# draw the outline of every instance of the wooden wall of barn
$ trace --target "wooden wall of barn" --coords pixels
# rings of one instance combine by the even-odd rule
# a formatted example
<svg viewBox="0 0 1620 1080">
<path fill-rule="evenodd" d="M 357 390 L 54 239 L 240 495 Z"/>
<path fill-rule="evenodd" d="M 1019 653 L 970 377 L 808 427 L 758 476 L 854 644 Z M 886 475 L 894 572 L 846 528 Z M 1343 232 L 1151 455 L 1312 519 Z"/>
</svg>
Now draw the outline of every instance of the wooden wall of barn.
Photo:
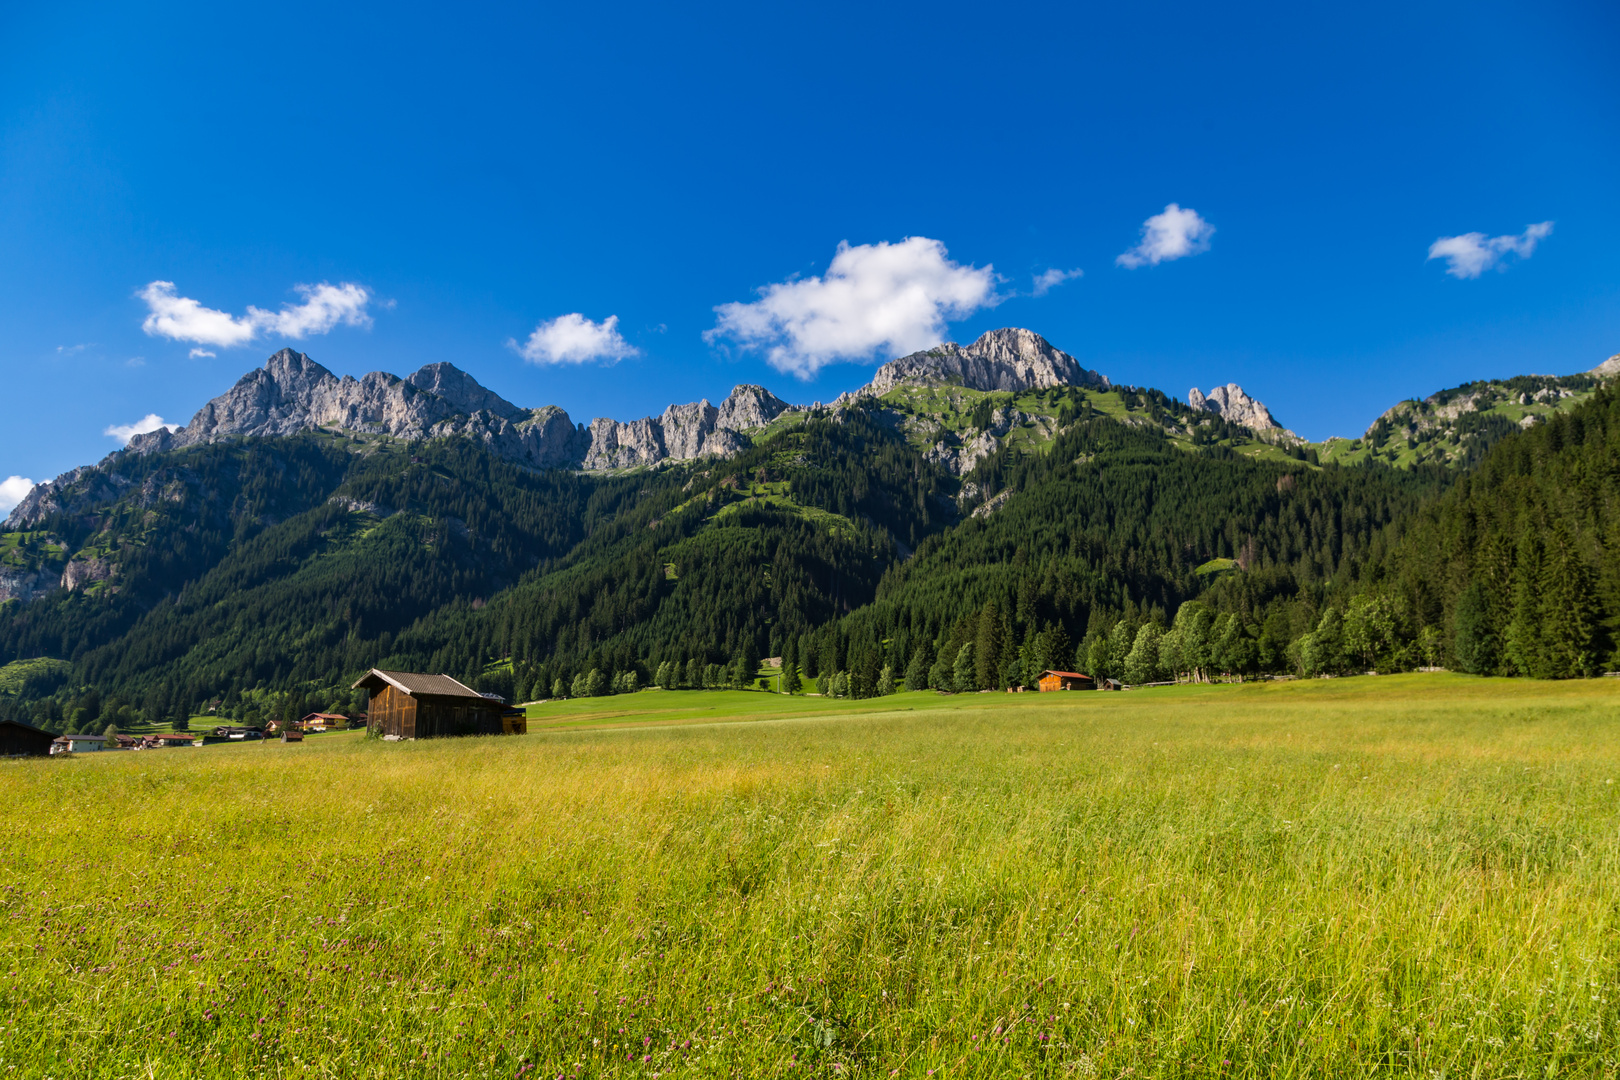
<svg viewBox="0 0 1620 1080">
<path fill-rule="evenodd" d="M 424 698 L 419 702 L 416 727 L 416 738 L 448 736 L 501 734 L 503 730 L 501 719 L 502 705 L 497 702 L 479 703 L 463 698 L 439 699 Z"/>
<path fill-rule="evenodd" d="M 51 743 L 55 737 L 47 732 L 39 731 L 13 724 L 0 723 L 0 757 L 21 756 L 48 756 Z"/>
<path fill-rule="evenodd" d="M 419 702 L 388 684 L 371 694 L 368 718 L 369 727 L 381 735 L 407 739 L 417 737 L 416 731 Z"/>
<path fill-rule="evenodd" d="M 388 684 L 371 695 L 369 713 L 369 726 L 380 735 L 407 739 L 470 735 L 503 734 L 502 705 L 495 701 L 481 702 L 466 698 L 413 697 Z"/>
</svg>

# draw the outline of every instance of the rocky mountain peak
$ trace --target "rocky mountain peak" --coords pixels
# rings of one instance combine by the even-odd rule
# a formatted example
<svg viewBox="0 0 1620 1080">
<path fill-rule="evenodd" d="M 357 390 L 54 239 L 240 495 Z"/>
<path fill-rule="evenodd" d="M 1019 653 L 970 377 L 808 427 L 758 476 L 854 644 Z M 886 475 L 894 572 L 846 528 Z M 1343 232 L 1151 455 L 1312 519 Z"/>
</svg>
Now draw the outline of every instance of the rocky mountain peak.
<svg viewBox="0 0 1620 1080">
<path fill-rule="evenodd" d="M 284 389 L 293 391 L 314 385 L 325 379 L 334 377 L 330 371 L 304 354 L 288 348 L 284 348 L 271 356 L 261 370 L 268 375 L 271 382 Z M 257 372 L 249 372 L 243 380 L 252 379 Z"/>
<path fill-rule="evenodd" d="M 1589 371 L 1588 374 L 1598 378 L 1605 378 L 1620 375 L 1620 353 L 1612 356 Z"/>
<path fill-rule="evenodd" d="M 1036 333 L 1019 327 L 991 330 L 966 347 L 951 342 L 894 360 L 879 368 L 872 381 L 855 396 L 880 395 L 902 385 L 921 385 L 952 383 L 980 391 L 1021 391 L 1067 385 L 1106 388 L 1111 384 L 1105 376 L 1084 368 L 1074 357 L 1058 349 Z"/>
<path fill-rule="evenodd" d="M 405 380 L 416 389 L 439 397 L 458 412 L 468 414 L 483 411 L 507 418 L 518 416 L 524 411 L 481 385 L 470 375 L 448 362 L 437 362 L 424 366 Z"/>
<path fill-rule="evenodd" d="M 1188 392 L 1188 403 L 1193 408 L 1212 412 L 1229 422 L 1247 427 L 1257 432 L 1264 432 L 1273 430 L 1284 431 L 1263 403 L 1250 396 L 1235 382 L 1211 388 L 1207 395 L 1195 387 Z"/>
<path fill-rule="evenodd" d="M 762 386 L 755 384 L 741 384 L 736 386 L 720 406 L 716 421 L 717 426 L 733 431 L 744 431 L 765 426 L 792 407 L 787 403 Z"/>
</svg>

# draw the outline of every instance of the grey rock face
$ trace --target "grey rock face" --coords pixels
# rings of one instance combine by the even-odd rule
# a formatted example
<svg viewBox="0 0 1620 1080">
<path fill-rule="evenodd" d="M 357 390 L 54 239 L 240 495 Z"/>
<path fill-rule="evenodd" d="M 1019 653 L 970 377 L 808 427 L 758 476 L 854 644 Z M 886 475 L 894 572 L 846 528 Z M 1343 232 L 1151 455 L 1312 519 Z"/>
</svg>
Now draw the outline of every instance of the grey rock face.
<svg viewBox="0 0 1620 1080">
<path fill-rule="evenodd" d="M 721 430 L 743 432 L 764 427 L 784 413 L 794 408 L 761 386 L 754 384 L 742 384 L 735 387 L 729 396 L 721 403 L 716 420 L 716 427 Z"/>
<path fill-rule="evenodd" d="M 83 587 L 93 582 L 111 580 L 115 575 L 115 565 L 109 560 L 98 558 L 74 559 L 67 563 L 60 581 L 61 587 L 70 591 Z"/>
<path fill-rule="evenodd" d="M 1600 378 L 1605 378 L 1620 375 L 1620 354 L 1616 354 L 1590 370 L 1588 374 Z"/>
<path fill-rule="evenodd" d="M 29 571 L 8 567 L 0 567 L 0 603 L 12 600 L 18 600 L 25 604 L 40 596 L 53 590 L 59 586 L 60 581 L 54 573 L 38 571 Z"/>
<path fill-rule="evenodd" d="M 712 456 L 731 456 L 750 445 L 748 433 L 762 428 L 793 407 L 758 385 L 739 385 L 717 408 L 705 399 L 688 405 L 670 405 L 660 417 L 624 422 L 603 418 L 592 422 L 589 429 L 589 446 L 580 465 L 587 470 L 626 468 L 656 464 L 665 460 L 679 461 Z"/>
<path fill-rule="evenodd" d="M 1079 362 L 1030 330 L 1007 328 L 987 332 L 969 346 L 948 343 L 880 366 L 873 380 L 855 396 L 879 396 L 900 385 L 956 384 L 980 391 L 1020 391 L 1070 385 L 1102 389 L 1111 385 L 1105 376 L 1084 368 Z"/>
<path fill-rule="evenodd" d="M 447 362 L 439 362 L 422 367 L 405 381 L 418 390 L 436 396 L 457 412 L 470 414 L 482 411 L 508 419 L 518 418 L 524 411 L 482 386 L 471 376 Z"/>
<path fill-rule="evenodd" d="M 1213 388 L 1207 395 L 1194 388 L 1189 391 L 1188 402 L 1191 407 L 1215 413 L 1229 422 L 1247 427 L 1256 432 L 1283 431 L 1264 404 L 1246 394 L 1238 384 L 1230 383 Z"/>
<path fill-rule="evenodd" d="M 582 466 L 588 470 L 624 468 L 654 464 L 668 456 L 662 437 L 662 424 L 658 419 L 649 418 L 628 422 L 620 422 L 607 418 L 599 418 L 589 425 L 590 444 Z"/>
</svg>

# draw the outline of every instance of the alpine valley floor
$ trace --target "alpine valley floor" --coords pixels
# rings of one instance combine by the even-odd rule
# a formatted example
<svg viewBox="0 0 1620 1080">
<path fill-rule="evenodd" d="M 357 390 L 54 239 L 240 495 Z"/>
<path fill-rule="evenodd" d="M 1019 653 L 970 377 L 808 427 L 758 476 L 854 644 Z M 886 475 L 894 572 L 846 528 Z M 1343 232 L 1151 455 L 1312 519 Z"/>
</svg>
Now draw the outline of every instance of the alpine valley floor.
<svg viewBox="0 0 1620 1080">
<path fill-rule="evenodd" d="M 0 839 L 0 1075 L 11 1077 L 461 1076 L 1613 1076 L 1620 1067 L 1620 787 L 1620 681 L 1494 680 L 1432 674 L 1087 694 L 942 696 L 923 692 L 849 703 L 742 692 L 655 692 L 534 707 L 529 736 L 386 745 L 351 733 L 273 744 L 0 763 L 8 826 Z"/>
</svg>

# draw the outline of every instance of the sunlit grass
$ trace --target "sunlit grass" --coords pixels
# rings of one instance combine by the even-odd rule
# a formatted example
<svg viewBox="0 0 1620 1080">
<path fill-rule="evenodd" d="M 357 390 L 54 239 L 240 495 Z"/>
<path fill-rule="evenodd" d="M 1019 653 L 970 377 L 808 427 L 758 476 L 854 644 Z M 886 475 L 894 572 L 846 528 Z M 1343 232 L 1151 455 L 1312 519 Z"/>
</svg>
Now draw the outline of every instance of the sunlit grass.
<svg viewBox="0 0 1620 1080">
<path fill-rule="evenodd" d="M 0 765 L 9 826 L 0 842 L 0 1075 L 103 1076 L 793 1076 L 1612 1075 L 1617 1071 L 1620 775 L 1614 728 L 1620 685 L 1403 677 L 1051 696 L 909 694 L 867 703 L 749 693 L 663 691 L 536 706 L 528 737 L 389 744 L 340 733 L 303 742 L 112 754 Z"/>
</svg>

